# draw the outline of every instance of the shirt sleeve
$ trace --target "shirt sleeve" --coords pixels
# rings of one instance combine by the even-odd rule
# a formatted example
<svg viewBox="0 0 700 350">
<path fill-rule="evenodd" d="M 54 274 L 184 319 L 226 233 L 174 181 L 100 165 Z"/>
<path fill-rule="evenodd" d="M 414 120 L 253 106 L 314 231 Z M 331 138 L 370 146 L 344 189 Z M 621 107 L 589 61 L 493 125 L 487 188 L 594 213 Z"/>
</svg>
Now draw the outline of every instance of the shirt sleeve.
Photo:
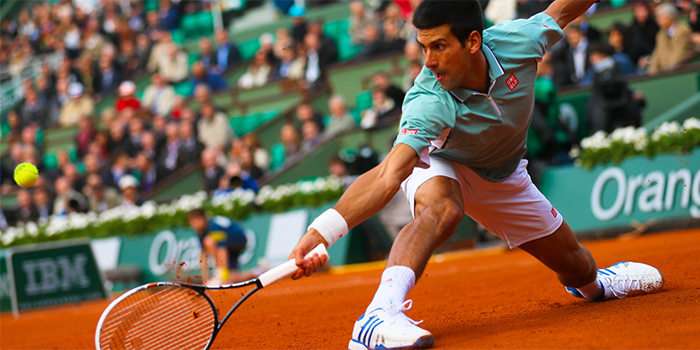
<svg viewBox="0 0 700 350">
<path fill-rule="evenodd" d="M 499 48 L 505 48 L 511 53 L 510 57 L 515 60 L 537 59 L 540 60 L 548 49 L 560 40 L 563 36 L 563 31 L 552 17 L 544 13 L 539 13 L 527 19 L 518 19 L 501 23 L 484 31 L 484 41 L 495 51 Z"/>
<path fill-rule="evenodd" d="M 402 117 L 400 123 L 399 134 L 393 146 L 403 143 L 414 149 L 420 158 L 424 150 L 431 146 L 431 145 L 439 149 L 442 145 L 439 139 L 446 129 L 448 130 L 454 127 L 456 111 L 452 103 L 444 100 L 450 96 L 443 96 L 427 90 L 416 84 L 407 94 L 404 101 Z"/>
</svg>

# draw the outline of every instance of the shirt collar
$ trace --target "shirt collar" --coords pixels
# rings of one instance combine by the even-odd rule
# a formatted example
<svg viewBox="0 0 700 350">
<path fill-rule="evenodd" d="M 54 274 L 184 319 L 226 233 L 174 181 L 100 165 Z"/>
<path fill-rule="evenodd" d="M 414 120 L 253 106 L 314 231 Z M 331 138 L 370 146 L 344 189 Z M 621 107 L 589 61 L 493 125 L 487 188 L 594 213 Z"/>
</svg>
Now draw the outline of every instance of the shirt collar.
<svg viewBox="0 0 700 350">
<path fill-rule="evenodd" d="M 482 43 L 482 51 L 487 61 L 488 65 L 489 75 L 490 81 L 493 81 L 505 74 L 505 71 L 495 55 L 492 51 L 487 45 Z M 470 90 L 459 87 L 449 92 L 455 99 L 461 103 L 463 103 L 476 92 Z"/>
</svg>

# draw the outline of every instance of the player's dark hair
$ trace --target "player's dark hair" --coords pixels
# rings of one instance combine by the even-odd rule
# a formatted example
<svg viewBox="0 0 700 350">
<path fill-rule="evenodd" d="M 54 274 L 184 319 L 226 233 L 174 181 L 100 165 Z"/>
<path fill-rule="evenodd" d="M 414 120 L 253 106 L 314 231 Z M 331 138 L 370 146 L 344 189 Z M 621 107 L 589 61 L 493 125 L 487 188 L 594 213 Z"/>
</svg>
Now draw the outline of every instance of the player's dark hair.
<svg viewBox="0 0 700 350">
<path fill-rule="evenodd" d="M 480 4 L 477 0 L 461 0 L 457 1 L 433 0 L 425 0 L 415 9 L 413 17 L 413 25 L 418 29 L 430 29 L 444 25 L 449 25 L 451 33 L 457 38 L 464 48 L 468 38 L 472 31 L 477 31 L 481 36 L 483 31 L 483 15 Z"/>
<path fill-rule="evenodd" d="M 205 211 L 201 208 L 197 208 L 190 210 L 187 215 L 188 219 L 190 217 L 206 217 Z"/>
</svg>

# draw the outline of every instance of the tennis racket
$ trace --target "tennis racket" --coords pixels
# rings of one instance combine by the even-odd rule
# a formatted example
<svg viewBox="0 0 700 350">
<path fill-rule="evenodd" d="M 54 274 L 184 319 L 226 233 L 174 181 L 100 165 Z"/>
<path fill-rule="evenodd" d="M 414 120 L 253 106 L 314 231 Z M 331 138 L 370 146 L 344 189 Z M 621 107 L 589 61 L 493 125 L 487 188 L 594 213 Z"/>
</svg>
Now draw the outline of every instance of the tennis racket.
<svg viewBox="0 0 700 350">
<path fill-rule="evenodd" d="M 160 282 L 147 284 L 130 290 L 115 300 L 105 309 L 98 323 L 95 336 L 95 344 L 97 350 L 164 349 L 209 349 L 218 333 L 231 315 L 242 303 L 260 289 L 290 277 L 297 269 L 296 262 L 292 259 L 262 274 L 257 278 L 238 283 L 215 286 L 172 282 Z M 206 290 L 219 290 L 240 288 L 252 285 L 256 285 L 236 303 L 220 321 L 213 300 L 206 294 Z M 309 258 L 315 254 L 328 256 L 325 246 L 321 243 L 304 257 Z"/>
</svg>

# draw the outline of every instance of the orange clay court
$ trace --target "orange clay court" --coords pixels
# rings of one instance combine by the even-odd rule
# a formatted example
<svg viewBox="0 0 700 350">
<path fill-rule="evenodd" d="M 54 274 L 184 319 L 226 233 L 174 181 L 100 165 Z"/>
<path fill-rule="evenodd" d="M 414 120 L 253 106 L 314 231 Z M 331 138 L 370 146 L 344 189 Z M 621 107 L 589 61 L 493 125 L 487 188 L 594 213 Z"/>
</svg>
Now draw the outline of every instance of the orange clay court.
<svg viewBox="0 0 700 350">
<path fill-rule="evenodd" d="M 700 229 L 650 234 L 628 239 L 613 239 L 585 242 L 602 268 L 621 260 L 646 262 L 660 269 L 667 282 L 660 293 L 598 303 L 579 300 L 568 295 L 552 273 L 524 252 L 495 250 L 460 252 L 433 257 L 420 281 L 408 297 L 414 300 L 414 308 L 406 313 L 410 318 L 426 320 L 421 326 L 435 334 L 435 349 L 496 348 L 651 348 L 660 349 L 675 348 L 700 349 Z M 378 284 L 383 262 L 342 268 L 298 281 L 286 281 L 257 293 L 234 313 L 215 341 L 213 349 L 237 348 L 246 349 L 346 349 L 354 321 L 363 313 Z M 0 317 L 0 349 L 94 349 L 94 330 L 101 312 L 108 304 L 107 300 L 25 312 L 17 320 L 7 313 Z M 242 293 L 237 291 L 211 293 L 222 311 L 227 311 Z"/>
</svg>

